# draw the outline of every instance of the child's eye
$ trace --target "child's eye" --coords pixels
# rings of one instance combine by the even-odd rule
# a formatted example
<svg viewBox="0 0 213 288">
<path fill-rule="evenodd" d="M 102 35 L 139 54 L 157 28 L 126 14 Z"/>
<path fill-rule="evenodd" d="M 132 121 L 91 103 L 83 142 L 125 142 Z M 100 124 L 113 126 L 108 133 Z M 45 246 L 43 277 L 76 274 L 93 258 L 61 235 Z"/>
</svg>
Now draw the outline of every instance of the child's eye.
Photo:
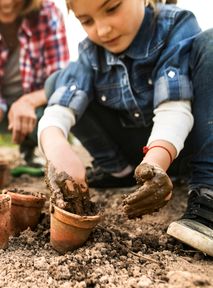
<svg viewBox="0 0 213 288">
<path fill-rule="evenodd" d="M 106 9 L 107 14 L 108 13 L 112 13 L 116 11 L 119 7 L 121 3 L 120 1 L 119 3 L 118 3 L 113 6 Z"/>
<path fill-rule="evenodd" d="M 88 26 L 86 25 L 90 25 L 94 22 L 93 21 L 92 19 L 85 19 L 87 20 L 83 20 L 79 21 L 81 22 L 81 25 Z"/>
</svg>

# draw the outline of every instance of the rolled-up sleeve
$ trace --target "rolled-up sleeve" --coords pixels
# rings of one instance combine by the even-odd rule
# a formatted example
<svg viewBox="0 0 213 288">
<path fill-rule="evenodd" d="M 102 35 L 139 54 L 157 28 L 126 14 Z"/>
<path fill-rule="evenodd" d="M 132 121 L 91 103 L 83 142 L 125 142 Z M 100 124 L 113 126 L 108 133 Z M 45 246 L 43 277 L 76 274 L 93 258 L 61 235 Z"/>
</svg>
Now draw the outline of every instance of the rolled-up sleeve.
<svg viewBox="0 0 213 288">
<path fill-rule="evenodd" d="M 62 106 L 71 108 L 75 115 L 76 119 L 79 119 L 82 115 L 87 107 L 89 103 L 93 98 L 94 95 L 93 90 L 93 74 L 92 69 L 85 60 L 85 57 L 81 56 L 76 62 L 71 62 L 66 68 L 59 71 L 54 74 L 48 78 L 45 84 L 45 88 L 46 94 L 49 100 L 48 102 L 48 106 L 58 104 Z"/>
<path fill-rule="evenodd" d="M 200 28 L 195 17 L 192 12 L 186 11 L 182 11 L 177 14 L 177 17 L 174 17 L 174 24 L 172 28 L 167 37 L 164 47 L 155 67 L 154 72 L 154 109 L 161 103 L 170 100 L 174 101 L 181 100 L 191 100 L 193 97 L 192 87 L 191 82 L 189 76 L 189 58 L 190 54 L 191 46 L 195 37 L 201 32 Z"/>
</svg>

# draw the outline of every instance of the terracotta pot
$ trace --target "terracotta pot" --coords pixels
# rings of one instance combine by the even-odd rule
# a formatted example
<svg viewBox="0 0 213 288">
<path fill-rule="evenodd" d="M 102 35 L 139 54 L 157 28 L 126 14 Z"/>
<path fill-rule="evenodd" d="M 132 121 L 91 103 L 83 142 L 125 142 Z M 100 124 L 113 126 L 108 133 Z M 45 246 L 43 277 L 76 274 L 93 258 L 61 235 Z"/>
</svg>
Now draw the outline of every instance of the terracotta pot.
<svg viewBox="0 0 213 288">
<path fill-rule="evenodd" d="M 38 195 L 40 196 L 29 194 L 23 194 L 23 189 L 21 194 L 18 189 L 15 193 L 14 191 L 7 190 L 3 192 L 6 193 L 11 196 L 11 235 L 15 236 L 19 235 L 21 231 L 23 231 L 29 227 L 30 227 L 31 230 L 34 230 L 39 222 L 40 217 L 41 215 L 41 211 L 44 205 L 46 198 L 43 194 Z"/>
<path fill-rule="evenodd" d="M 94 227 L 101 221 L 102 217 L 101 215 L 89 216 L 81 216 L 71 213 L 59 208 L 52 204 L 51 208 L 50 237 L 50 242 L 54 249 L 60 253 L 65 253 L 65 252 L 74 250 L 84 244 L 88 238 Z"/>
<path fill-rule="evenodd" d="M 9 184 L 10 180 L 10 171 L 8 162 L 3 160 L 0 160 L 0 188 L 2 188 Z"/>
<path fill-rule="evenodd" d="M 8 243 L 10 232 L 10 221 L 11 203 L 11 197 L 8 195 L 0 194 L 0 249 L 5 249 L 8 247 Z"/>
</svg>

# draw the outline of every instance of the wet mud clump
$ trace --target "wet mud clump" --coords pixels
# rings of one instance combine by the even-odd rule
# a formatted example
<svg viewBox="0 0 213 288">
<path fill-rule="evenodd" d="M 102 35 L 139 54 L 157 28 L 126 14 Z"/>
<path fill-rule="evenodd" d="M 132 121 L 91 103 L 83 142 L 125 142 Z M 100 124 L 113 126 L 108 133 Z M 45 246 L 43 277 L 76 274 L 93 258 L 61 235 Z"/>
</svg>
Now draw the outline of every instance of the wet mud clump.
<svg viewBox="0 0 213 288">
<path fill-rule="evenodd" d="M 52 164 L 48 163 L 46 170 L 45 177 L 45 181 L 51 193 L 50 202 L 58 207 L 67 211 L 68 212 L 82 216 L 92 216 L 98 214 L 98 208 L 96 204 L 90 200 L 89 189 L 75 182 L 74 179 L 65 172 L 56 173 L 56 170 Z"/>
</svg>

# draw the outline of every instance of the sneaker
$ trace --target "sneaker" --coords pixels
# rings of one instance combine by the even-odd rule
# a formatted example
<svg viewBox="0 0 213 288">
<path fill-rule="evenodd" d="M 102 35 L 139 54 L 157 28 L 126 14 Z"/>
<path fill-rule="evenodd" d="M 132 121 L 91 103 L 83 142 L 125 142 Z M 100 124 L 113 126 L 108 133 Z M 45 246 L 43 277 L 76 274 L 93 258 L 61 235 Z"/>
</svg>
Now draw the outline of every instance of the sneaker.
<svg viewBox="0 0 213 288">
<path fill-rule="evenodd" d="M 167 231 L 168 234 L 194 248 L 201 251 L 209 256 L 213 256 L 213 190 L 205 188 L 201 188 L 190 191 L 187 210 L 180 220 L 175 221 L 170 224 Z"/>
<path fill-rule="evenodd" d="M 108 173 L 104 171 L 99 167 L 87 167 L 86 170 L 86 174 L 87 180 L 89 187 L 94 188 L 118 188 L 131 187 L 136 185 L 136 181 L 134 177 L 134 171 L 132 172 L 128 175 L 124 177 L 115 177 Z"/>
</svg>

